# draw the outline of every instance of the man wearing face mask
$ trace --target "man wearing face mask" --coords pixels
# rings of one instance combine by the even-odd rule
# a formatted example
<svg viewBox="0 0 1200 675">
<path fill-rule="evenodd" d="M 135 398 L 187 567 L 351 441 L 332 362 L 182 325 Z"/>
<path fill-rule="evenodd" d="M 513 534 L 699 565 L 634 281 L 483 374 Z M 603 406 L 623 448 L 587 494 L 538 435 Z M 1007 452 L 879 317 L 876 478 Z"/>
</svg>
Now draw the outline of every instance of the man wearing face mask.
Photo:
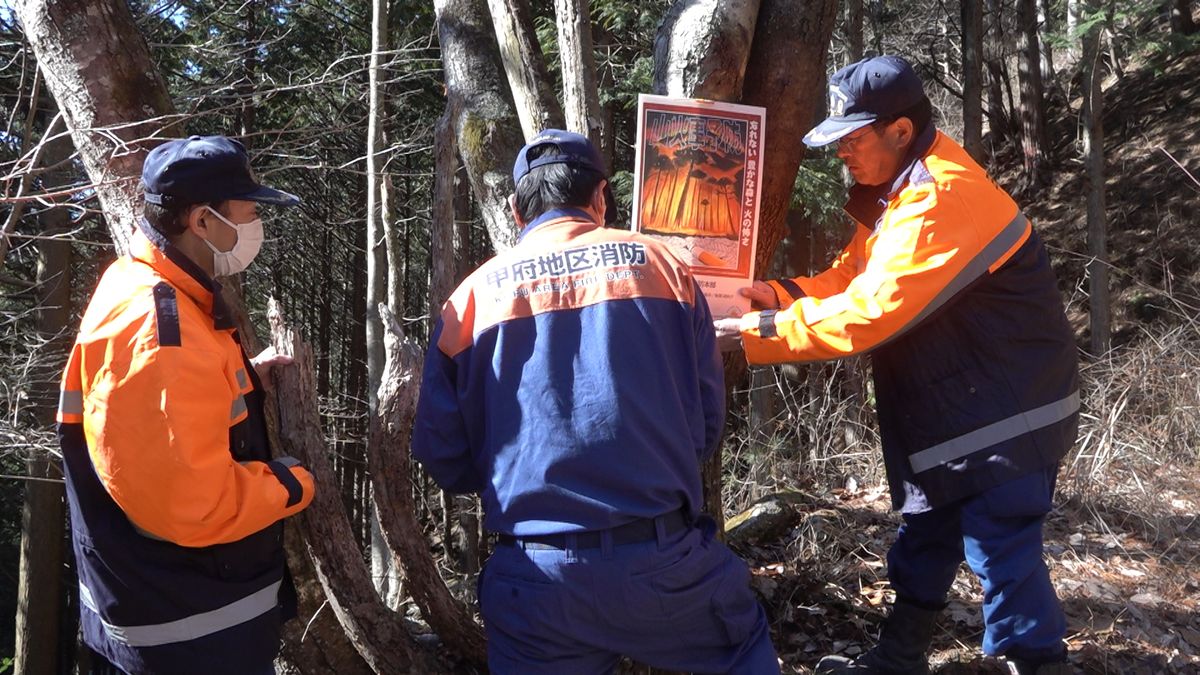
<svg viewBox="0 0 1200 675">
<path fill-rule="evenodd" d="M 282 520 L 306 508 L 314 495 L 313 477 L 291 457 L 272 458 L 263 415 L 262 381 L 270 367 L 288 360 L 266 352 L 252 361 L 244 352 L 215 277 L 237 274 L 253 261 L 264 239 L 256 204 L 296 205 L 299 198 L 257 183 L 243 145 L 225 137 L 192 137 L 163 143 L 148 154 L 143 169 L 145 210 L 129 254 L 106 269 L 88 306 L 63 377 L 58 419 L 79 584 L 82 638 L 92 652 L 92 673 L 168 674 L 272 673 L 281 623 L 295 615 L 295 596 L 282 549 Z"/>
</svg>

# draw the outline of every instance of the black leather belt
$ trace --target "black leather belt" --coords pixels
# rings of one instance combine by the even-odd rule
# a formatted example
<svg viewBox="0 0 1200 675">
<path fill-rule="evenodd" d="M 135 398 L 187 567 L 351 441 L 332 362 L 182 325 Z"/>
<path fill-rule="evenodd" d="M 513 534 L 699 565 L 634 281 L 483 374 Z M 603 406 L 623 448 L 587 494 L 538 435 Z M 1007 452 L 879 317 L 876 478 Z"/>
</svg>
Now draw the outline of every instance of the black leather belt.
<svg viewBox="0 0 1200 675">
<path fill-rule="evenodd" d="M 574 549 L 589 549 L 601 547 L 604 533 L 611 533 L 613 545 L 619 545 L 648 542 L 656 539 L 656 520 L 662 520 L 665 534 L 673 534 L 689 527 L 688 519 L 683 511 L 676 511 L 654 519 L 641 519 L 606 530 L 596 531 L 584 531 L 573 533 L 575 540 Z M 569 535 L 564 533 L 542 535 L 518 536 L 503 534 L 498 535 L 497 543 L 507 546 L 520 546 L 526 548 L 541 548 L 561 550 L 567 549 L 567 539 Z"/>
</svg>

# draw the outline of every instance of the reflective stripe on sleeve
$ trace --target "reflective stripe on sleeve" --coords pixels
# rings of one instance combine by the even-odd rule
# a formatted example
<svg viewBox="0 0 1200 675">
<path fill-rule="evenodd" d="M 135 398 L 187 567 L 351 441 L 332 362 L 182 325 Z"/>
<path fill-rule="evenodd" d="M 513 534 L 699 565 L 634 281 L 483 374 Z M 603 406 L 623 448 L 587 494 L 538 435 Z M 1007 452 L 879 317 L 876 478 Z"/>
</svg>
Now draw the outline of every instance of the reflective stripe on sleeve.
<svg viewBox="0 0 1200 675">
<path fill-rule="evenodd" d="M 239 368 L 236 372 L 236 379 L 239 387 L 243 390 L 247 389 L 249 387 L 249 383 L 247 375 L 244 369 Z"/>
<path fill-rule="evenodd" d="M 235 421 L 240 417 L 247 412 L 247 405 L 243 396 L 239 395 L 234 401 L 231 408 L 230 419 L 231 421 Z"/>
<path fill-rule="evenodd" d="M 181 619 L 165 623 L 133 626 L 119 626 L 108 622 L 99 611 L 90 590 L 81 582 L 79 587 L 81 604 L 100 617 L 104 630 L 111 639 L 131 647 L 148 647 L 194 640 L 249 621 L 277 607 L 281 581 L 277 581 L 267 587 L 217 609 L 192 615 Z"/>
<path fill-rule="evenodd" d="M 1022 212 L 1018 211 L 1015 217 L 909 322 L 905 326 L 890 337 L 889 341 L 902 334 L 918 324 L 982 276 L 1007 253 L 1009 253 L 1025 233 L 1028 226 L 1028 220 Z"/>
<path fill-rule="evenodd" d="M 83 395 L 81 390 L 64 390 L 60 390 L 59 413 L 63 415 L 82 415 L 83 411 Z"/>
<path fill-rule="evenodd" d="M 1059 422 L 1069 417 L 1080 409 L 1080 396 L 1077 390 L 1065 398 L 1012 416 L 915 453 L 908 458 L 914 472 L 919 473 L 962 458 L 978 451 Z"/>
</svg>

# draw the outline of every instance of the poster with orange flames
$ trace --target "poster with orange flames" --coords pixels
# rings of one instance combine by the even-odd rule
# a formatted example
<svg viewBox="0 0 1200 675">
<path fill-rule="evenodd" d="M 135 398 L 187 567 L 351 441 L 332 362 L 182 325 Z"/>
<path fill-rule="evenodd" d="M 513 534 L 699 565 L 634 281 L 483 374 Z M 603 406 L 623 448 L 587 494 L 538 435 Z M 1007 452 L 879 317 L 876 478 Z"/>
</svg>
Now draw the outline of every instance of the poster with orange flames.
<svg viewBox="0 0 1200 675">
<path fill-rule="evenodd" d="M 640 94 L 634 186 L 633 229 L 666 243 L 679 258 L 690 265 L 716 318 L 738 316 L 750 310 L 749 300 L 736 293 L 739 288 L 752 285 L 758 228 L 765 108 L 696 99 L 683 99 Z"/>
</svg>

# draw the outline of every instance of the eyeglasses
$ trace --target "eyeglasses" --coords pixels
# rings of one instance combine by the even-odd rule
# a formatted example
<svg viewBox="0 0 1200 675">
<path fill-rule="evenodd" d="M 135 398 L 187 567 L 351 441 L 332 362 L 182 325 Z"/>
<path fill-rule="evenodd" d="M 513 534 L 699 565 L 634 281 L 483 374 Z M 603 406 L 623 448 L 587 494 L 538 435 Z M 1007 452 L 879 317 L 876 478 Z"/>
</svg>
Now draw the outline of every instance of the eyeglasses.
<svg viewBox="0 0 1200 675">
<path fill-rule="evenodd" d="M 857 145 L 860 140 L 873 130 L 875 123 L 872 123 L 853 133 L 843 137 L 837 141 L 837 146 L 838 150 L 853 150 Z"/>
</svg>

